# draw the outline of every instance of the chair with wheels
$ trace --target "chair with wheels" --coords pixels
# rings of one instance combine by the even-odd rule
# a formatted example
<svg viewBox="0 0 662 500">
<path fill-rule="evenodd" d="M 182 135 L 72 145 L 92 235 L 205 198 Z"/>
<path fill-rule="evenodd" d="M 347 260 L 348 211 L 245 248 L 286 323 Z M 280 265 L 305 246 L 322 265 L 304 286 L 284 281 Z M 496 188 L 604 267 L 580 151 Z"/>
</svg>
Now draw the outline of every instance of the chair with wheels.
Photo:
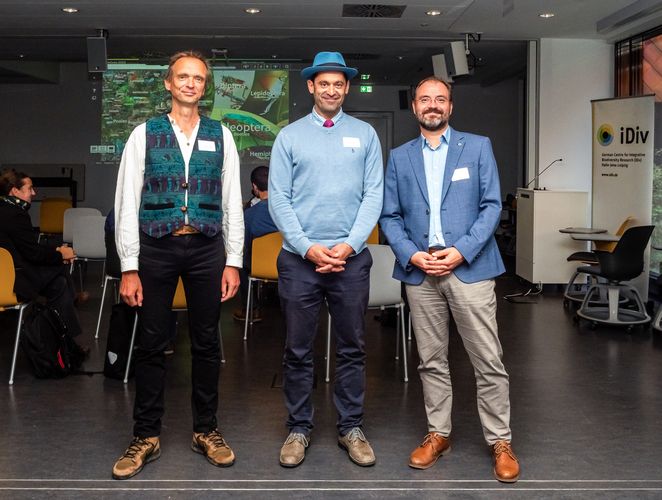
<svg viewBox="0 0 662 500">
<path fill-rule="evenodd" d="M 566 258 L 568 262 L 580 262 L 586 265 L 598 265 L 598 259 L 596 251 L 611 252 L 615 249 L 617 241 L 593 241 L 594 251 L 585 251 L 575 252 Z M 583 301 L 585 297 L 587 289 L 584 285 L 578 288 L 578 286 L 575 282 L 581 273 L 578 268 L 573 274 L 565 288 L 564 297 L 564 306 L 567 307 L 573 303 L 579 306 Z M 630 227 L 634 225 L 636 221 L 635 217 L 628 216 L 621 224 L 613 235 L 620 237 Z"/>
<path fill-rule="evenodd" d="M 627 326 L 629 331 L 634 325 L 645 324 L 651 321 L 639 292 L 631 285 L 626 282 L 638 277 L 644 271 L 644 254 L 655 226 L 636 226 L 626 230 L 618 242 L 613 252 L 596 252 L 599 263 L 595 265 L 580 267 L 578 271 L 603 280 L 590 286 L 576 316 L 578 322 L 580 318 L 590 321 L 593 328 L 598 324 L 620 325 Z M 607 296 L 607 304 L 595 300 L 595 296 Z M 628 299 L 628 304 L 623 303 L 622 298 Z"/>
<path fill-rule="evenodd" d="M 183 281 L 180 276 L 176 289 L 171 309 L 175 312 L 187 311 L 188 309 Z M 130 368 L 135 340 L 138 324 L 138 315 L 137 313 L 134 322 L 133 329 L 128 353 L 124 379 L 123 382 L 128 383 Z M 221 321 L 219 316 L 219 323 L 218 325 L 221 363 L 225 363 L 224 349 L 221 328 Z"/>
<path fill-rule="evenodd" d="M 406 348 L 404 317 L 404 301 L 401 295 L 401 282 L 391 277 L 395 261 L 395 256 L 390 246 L 369 244 L 368 248 L 374 261 L 370 271 L 370 286 L 368 308 L 375 309 L 396 308 L 397 312 L 396 341 L 396 348 L 395 359 L 400 360 L 400 348 L 402 344 L 403 370 L 403 381 L 408 383 L 408 366 Z M 330 382 L 330 368 L 332 321 L 329 313 L 327 325 L 326 358 L 326 372 L 325 381 Z"/>
<path fill-rule="evenodd" d="M 15 337 L 15 341 L 9 379 L 9 385 L 13 385 L 16 361 L 20 338 L 24 311 L 30 302 L 22 302 L 18 300 L 13 290 L 15 279 L 15 270 L 12 256 L 8 250 L 0 247 L 0 275 L 3 279 L 0 279 L 0 312 L 11 310 L 18 310 L 18 317 Z"/>
<path fill-rule="evenodd" d="M 276 262 L 283 243 L 281 232 L 274 232 L 255 238 L 252 243 L 251 266 L 251 272 L 248 278 L 248 287 L 244 331 L 244 341 L 246 341 L 249 328 L 253 326 L 253 309 L 252 305 L 253 285 L 254 282 L 277 282 L 278 278 L 278 272 Z"/>
</svg>

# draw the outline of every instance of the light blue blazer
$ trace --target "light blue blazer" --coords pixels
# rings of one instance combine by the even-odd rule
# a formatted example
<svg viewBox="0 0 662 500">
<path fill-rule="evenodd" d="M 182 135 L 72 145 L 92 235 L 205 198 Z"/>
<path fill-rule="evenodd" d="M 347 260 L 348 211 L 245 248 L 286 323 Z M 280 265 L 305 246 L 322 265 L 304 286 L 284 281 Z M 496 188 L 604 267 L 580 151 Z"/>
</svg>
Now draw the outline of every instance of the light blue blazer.
<svg viewBox="0 0 662 500">
<path fill-rule="evenodd" d="M 496 163 L 489 138 L 450 129 L 450 139 L 442 187 L 441 210 L 442 229 L 446 246 L 454 246 L 466 260 L 453 271 L 462 282 L 471 283 L 496 277 L 505 271 L 494 237 L 502 209 L 498 173 Z M 381 228 L 396 256 L 396 260 L 393 277 L 408 284 L 419 285 L 424 279 L 425 273 L 410 263 L 411 256 L 418 251 L 427 251 L 429 242 L 430 208 L 422 151 L 421 136 L 391 151 L 386 169 L 384 201 L 380 221 Z"/>
</svg>

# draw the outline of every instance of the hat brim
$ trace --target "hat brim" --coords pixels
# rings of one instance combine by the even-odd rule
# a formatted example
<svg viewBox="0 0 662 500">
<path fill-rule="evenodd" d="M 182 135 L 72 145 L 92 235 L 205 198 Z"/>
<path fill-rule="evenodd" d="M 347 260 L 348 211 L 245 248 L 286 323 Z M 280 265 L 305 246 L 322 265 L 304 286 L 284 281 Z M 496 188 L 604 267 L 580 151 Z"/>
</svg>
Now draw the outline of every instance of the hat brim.
<svg viewBox="0 0 662 500">
<path fill-rule="evenodd" d="M 358 69 L 344 66 L 330 64 L 328 65 L 313 66 L 305 68 L 301 72 L 301 76 L 307 80 L 312 78 L 316 74 L 322 72 L 341 72 L 345 74 L 348 79 L 352 79 L 354 77 L 358 74 Z"/>
</svg>

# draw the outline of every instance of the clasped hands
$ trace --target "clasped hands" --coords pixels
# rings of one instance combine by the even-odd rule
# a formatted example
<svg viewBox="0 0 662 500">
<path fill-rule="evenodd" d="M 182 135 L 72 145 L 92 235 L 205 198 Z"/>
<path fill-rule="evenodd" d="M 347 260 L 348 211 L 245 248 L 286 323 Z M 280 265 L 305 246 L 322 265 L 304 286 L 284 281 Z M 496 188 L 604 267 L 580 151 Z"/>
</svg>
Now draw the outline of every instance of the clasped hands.
<svg viewBox="0 0 662 500">
<path fill-rule="evenodd" d="M 62 256 L 63 263 L 69 264 L 75 259 L 76 255 L 74 249 L 70 247 L 65 243 L 63 243 L 62 246 L 55 248 Z"/>
<path fill-rule="evenodd" d="M 313 244 L 306 253 L 305 258 L 316 265 L 316 272 L 322 273 L 341 272 L 345 270 L 346 259 L 354 252 L 353 248 L 346 243 L 340 243 L 331 248 L 327 248 L 320 244 Z"/>
<path fill-rule="evenodd" d="M 449 274 L 459 265 L 465 260 L 462 254 L 454 247 L 449 247 L 442 250 L 435 251 L 431 254 L 427 252 L 421 251 L 414 253 L 410 259 L 410 262 L 430 276 L 444 276 Z"/>
</svg>

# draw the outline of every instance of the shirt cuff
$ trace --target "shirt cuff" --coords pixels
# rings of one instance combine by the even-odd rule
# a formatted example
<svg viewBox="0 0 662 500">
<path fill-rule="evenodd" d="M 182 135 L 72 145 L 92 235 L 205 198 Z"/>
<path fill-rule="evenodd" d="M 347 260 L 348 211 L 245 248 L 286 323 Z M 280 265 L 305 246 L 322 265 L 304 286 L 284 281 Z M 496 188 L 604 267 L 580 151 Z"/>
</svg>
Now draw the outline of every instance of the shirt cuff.
<svg viewBox="0 0 662 500">
<path fill-rule="evenodd" d="M 242 268 L 243 266 L 243 259 L 241 255 L 227 255 L 225 265 L 238 268 Z"/>
<path fill-rule="evenodd" d="M 139 257 L 128 257 L 121 260 L 121 272 L 136 271 L 139 269 Z"/>
</svg>

